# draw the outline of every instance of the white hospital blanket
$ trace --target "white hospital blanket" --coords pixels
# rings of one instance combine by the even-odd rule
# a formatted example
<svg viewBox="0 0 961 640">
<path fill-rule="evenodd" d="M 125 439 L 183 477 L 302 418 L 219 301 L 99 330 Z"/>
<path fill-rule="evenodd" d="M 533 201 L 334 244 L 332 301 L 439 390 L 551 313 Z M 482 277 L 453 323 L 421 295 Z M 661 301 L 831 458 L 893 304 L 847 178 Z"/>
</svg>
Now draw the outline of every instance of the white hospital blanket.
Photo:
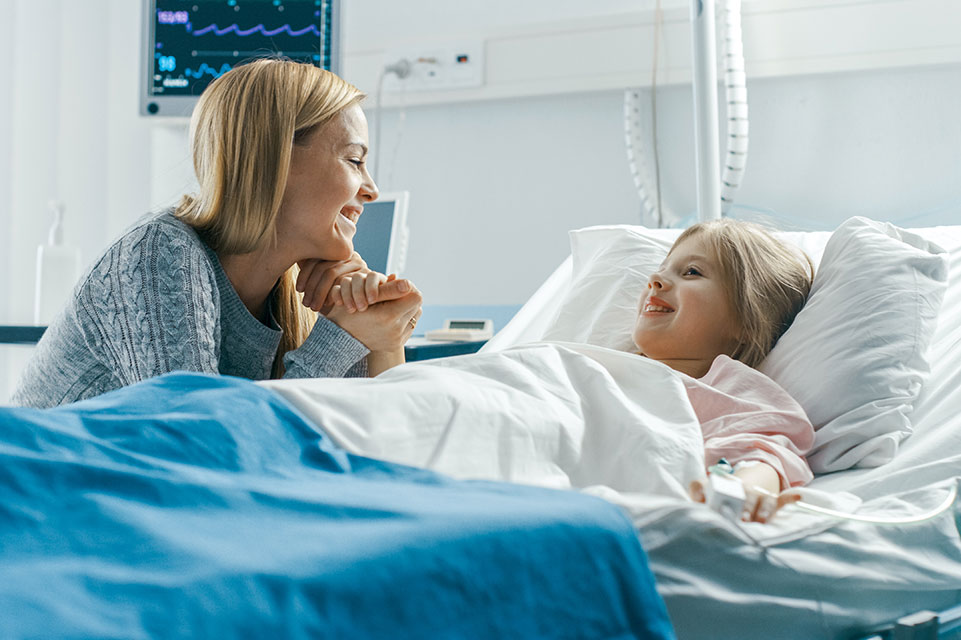
<svg viewBox="0 0 961 640">
<path fill-rule="evenodd" d="M 598 347 L 541 343 L 493 353 L 407 364 L 370 379 L 268 381 L 261 384 L 281 394 L 329 434 L 336 443 L 355 453 L 439 471 L 460 478 L 503 480 L 556 488 L 606 487 L 615 492 L 640 493 L 686 499 L 689 482 L 704 475 L 703 438 L 682 383 L 667 366 L 629 354 Z"/>
<path fill-rule="evenodd" d="M 583 490 L 621 505 L 632 516 L 679 637 L 797 638 L 847 637 L 920 608 L 943 608 L 956 602 L 961 588 L 961 545 L 953 509 L 917 525 L 883 526 L 835 520 L 786 506 L 770 524 L 733 523 L 686 497 L 688 482 L 703 475 L 703 439 L 682 384 L 664 364 L 597 347 L 540 343 L 468 356 L 406 364 L 373 379 L 271 381 L 260 383 L 282 395 L 324 429 L 338 444 L 355 453 L 433 469 L 458 477 L 492 479 Z M 828 492 L 805 490 L 805 499 L 826 506 L 882 516 L 903 516 L 925 511 L 943 500 L 953 473 L 939 483 L 908 486 L 896 475 L 871 481 L 896 483 L 864 502 L 827 478 L 814 480 Z"/>
</svg>

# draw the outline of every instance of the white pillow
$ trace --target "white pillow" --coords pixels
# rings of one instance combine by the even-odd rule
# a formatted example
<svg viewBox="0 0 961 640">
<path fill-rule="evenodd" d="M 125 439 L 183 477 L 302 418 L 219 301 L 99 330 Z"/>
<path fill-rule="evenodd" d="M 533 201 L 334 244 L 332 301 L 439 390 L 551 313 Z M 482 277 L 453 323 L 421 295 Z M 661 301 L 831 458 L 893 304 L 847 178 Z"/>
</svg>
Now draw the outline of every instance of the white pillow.
<svg viewBox="0 0 961 640">
<path fill-rule="evenodd" d="M 929 369 L 925 356 L 947 279 L 947 262 L 942 249 L 912 233 L 862 218 L 850 218 L 834 232 L 776 233 L 778 237 L 803 249 L 819 265 L 808 303 L 759 369 L 787 390 L 802 405 L 818 432 L 809 461 L 816 474 L 857 466 L 877 466 L 893 458 L 899 442 L 912 431 L 908 415 Z M 658 267 L 681 230 L 655 230 L 637 226 L 619 225 L 579 229 L 570 233 L 573 259 L 571 286 L 542 339 L 588 343 L 623 350 L 636 350 L 631 338 L 639 297 L 645 289 L 648 275 Z"/>
<path fill-rule="evenodd" d="M 572 252 L 572 271 L 571 286 L 556 316 L 544 334 L 543 340 L 585 343 L 626 351 L 636 350 L 631 337 L 636 317 L 639 297 L 646 288 L 648 276 L 659 267 L 682 229 L 649 229 L 642 227 L 623 225 L 591 227 L 570 232 Z"/>
<path fill-rule="evenodd" d="M 807 303 L 759 369 L 775 380 L 800 403 L 817 429 L 814 448 L 807 458 L 816 474 L 858 466 L 875 467 L 892 460 L 900 442 L 912 432 L 909 416 L 930 368 L 925 354 L 936 324 L 947 281 L 947 259 L 943 249 L 911 232 L 863 218 L 852 218 L 840 226 L 828 241 Z"/>
</svg>

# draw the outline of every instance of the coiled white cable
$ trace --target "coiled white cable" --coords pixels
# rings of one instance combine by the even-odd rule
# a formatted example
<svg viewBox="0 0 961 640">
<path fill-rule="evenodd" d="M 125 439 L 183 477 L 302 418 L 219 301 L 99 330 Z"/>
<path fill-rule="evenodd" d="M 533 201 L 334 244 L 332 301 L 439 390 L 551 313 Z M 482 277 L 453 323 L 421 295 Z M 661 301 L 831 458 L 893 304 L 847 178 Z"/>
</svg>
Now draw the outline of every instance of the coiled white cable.
<svg viewBox="0 0 961 640">
<path fill-rule="evenodd" d="M 726 155 L 721 179 L 721 215 L 727 215 L 733 206 L 735 194 L 741 183 L 746 166 L 748 149 L 748 108 L 741 22 L 741 0 L 725 0 L 723 13 L 724 73 L 725 92 L 727 107 L 727 136 Z M 644 128 L 641 118 L 641 90 L 629 87 L 624 93 L 624 123 L 628 165 L 642 205 L 642 223 L 647 226 L 664 227 L 674 223 L 678 220 L 661 201 L 659 180 L 652 178 L 645 159 L 643 134 Z M 657 50 L 660 24 L 660 6 L 654 26 L 655 36 L 654 70 L 652 75 L 651 92 L 656 95 Z M 653 152 L 656 166 L 656 104 L 652 95 Z"/>
<path fill-rule="evenodd" d="M 641 122 L 641 92 L 637 89 L 626 89 L 624 95 L 624 114 L 626 149 L 629 168 L 641 203 L 641 223 L 646 226 L 655 228 L 667 226 L 675 220 L 660 201 L 657 181 L 650 174 L 643 152 L 643 126 Z"/>
<path fill-rule="evenodd" d="M 748 106 L 741 20 L 741 0 L 725 0 L 723 14 L 723 56 L 725 91 L 727 107 L 727 151 L 721 178 L 721 213 L 725 216 L 729 214 L 734 204 L 734 196 L 742 181 L 747 162 L 748 142 Z"/>
</svg>

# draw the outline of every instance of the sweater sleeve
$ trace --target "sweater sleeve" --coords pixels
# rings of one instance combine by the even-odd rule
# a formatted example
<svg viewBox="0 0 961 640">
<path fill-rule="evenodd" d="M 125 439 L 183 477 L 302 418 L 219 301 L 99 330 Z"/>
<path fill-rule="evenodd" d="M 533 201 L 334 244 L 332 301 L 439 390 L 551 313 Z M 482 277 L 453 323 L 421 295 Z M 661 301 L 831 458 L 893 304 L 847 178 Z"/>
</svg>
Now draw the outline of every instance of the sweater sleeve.
<svg viewBox="0 0 961 640">
<path fill-rule="evenodd" d="M 367 377 L 366 355 L 370 352 L 366 346 L 336 324 L 323 316 L 318 316 L 318 320 L 307 339 L 299 348 L 288 352 L 284 355 L 285 378 L 338 377 Z"/>
<path fill-rule="evenodd" d="M 773 381 L 761 373 L 725 356 L 719 356 L 714 362 L 708 374 L 698 379 L 683 377 L 688 394 L 702 428 L 705 446 L 705 461 L 709 466 L 722 457 L 732 464 L 748 460 L 765 462 L 775 469 L 780 477 L 782 489 L 805 484 L 814 477 L 804 456 L 814 444 L 814 429 L 800 405 Z"/>
<path fill-rule="evenodd" d="M 77 295 L 76 303 L 78 319 L 87 345 L 115 375 L 121 385 L 128 385 L 158 375 L 177 370 L 217 373 L 219 354 L 219 297 L 213 268 L 199 240 L 191 235 L 192 231 L 161 222 L 156 222 L 133 229 L 113 245 L 93 268 Z"/>
</svg>

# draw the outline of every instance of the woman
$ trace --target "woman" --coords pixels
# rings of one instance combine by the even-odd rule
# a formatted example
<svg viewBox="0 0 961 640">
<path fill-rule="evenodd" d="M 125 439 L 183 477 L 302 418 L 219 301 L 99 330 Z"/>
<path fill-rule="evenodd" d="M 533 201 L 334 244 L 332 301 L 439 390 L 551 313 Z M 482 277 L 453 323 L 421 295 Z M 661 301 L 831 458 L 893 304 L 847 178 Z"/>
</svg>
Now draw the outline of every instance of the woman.
<svg viewBox="0 0 961 640">
<path fill-rule="evenodd" d="M 41 339 L 12 399 L 17 404 L 46 407 L 72 402 L 174 370 L 220 373 L 251 378 L 374 375 L 403 361 L 403 347 L 420 315 L 421 295 L 411 283 L 370 272 L 352 247 L 352 238 L 365 203 L 377 199 L 377 188 L 367 170 L 368 128 L 359 104 L 365 95 L 333 74 L 309 65 L 266 58 L 236 68 L 214 81 L 199 99 L 190 127 L 199 193 L 184 198 L 177 208 L 144 218 L 109 248 L 81 279 L 70 302 Z"/>
</svg>

